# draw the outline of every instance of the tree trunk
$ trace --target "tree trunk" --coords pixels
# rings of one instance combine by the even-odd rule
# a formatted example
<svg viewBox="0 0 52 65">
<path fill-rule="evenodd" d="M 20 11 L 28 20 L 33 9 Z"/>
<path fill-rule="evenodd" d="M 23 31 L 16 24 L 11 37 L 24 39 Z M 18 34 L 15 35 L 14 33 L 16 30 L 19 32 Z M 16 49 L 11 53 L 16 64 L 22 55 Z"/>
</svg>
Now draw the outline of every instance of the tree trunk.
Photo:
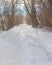
<svg viewBox="0 0 52 65">
<path fill-rule="evenodd" d="M 32 18 L 32 26 L 35 27 L 36 27 L 38 23 L 37 22 L 36 16 L 35 5 L 35 0 L 31 0 L 32 8 L 31 14 Z"/>
<path fill-rule="evenodd" d="M 12 17 L 11 24 L 13 27 L 14 23 L 13 25 L 14 19 L 14 9 L 15 3 L 14 5 L 14 0 L 12 0 L 12 11 L 11 12 L 12 14 L 11 19 Z"/>
</svg>

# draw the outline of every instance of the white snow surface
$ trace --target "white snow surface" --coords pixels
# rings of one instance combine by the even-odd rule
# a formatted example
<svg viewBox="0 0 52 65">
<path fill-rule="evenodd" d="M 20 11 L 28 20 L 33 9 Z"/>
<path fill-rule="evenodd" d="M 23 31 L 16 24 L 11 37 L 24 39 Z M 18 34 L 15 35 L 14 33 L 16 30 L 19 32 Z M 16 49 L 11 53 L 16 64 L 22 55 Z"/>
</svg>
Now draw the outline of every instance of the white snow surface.
<svg viewBox="0 0 52 65">
<path fill-rule="evenodd" d="M 8 31 L 7 31 L 0 33 L 0 65 L 52 65 L 52 32 L 46 32 L 41 29 L 35 29 L 34 27 L 33 29 L 31 25 L 23 24 L 21 24 L 21 25 L 13 27 L 13 28 Z"/>
</svg>

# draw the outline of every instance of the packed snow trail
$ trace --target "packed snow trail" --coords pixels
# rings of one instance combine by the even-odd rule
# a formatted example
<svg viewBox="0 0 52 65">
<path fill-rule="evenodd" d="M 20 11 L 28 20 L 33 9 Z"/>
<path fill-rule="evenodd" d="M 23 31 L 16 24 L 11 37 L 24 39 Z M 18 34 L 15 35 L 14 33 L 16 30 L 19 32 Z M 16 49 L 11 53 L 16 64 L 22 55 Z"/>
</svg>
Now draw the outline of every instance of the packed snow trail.
<svg viewBox="0 0 52 65">
<path fill-rule="evenodd" d="M 0 65 L 52 65 L 52 33 L 49 33 L 45 32 L 42 30 L 32 28 L 32 26 L 25 24 L 21 24 L 23 25 L 13 27 L 13 28 L 6 32 L 1 33 L 0 36 L 0 54 L 1 52 L 0 57 L 0 63 L 1 61 Z"/>
</svg>

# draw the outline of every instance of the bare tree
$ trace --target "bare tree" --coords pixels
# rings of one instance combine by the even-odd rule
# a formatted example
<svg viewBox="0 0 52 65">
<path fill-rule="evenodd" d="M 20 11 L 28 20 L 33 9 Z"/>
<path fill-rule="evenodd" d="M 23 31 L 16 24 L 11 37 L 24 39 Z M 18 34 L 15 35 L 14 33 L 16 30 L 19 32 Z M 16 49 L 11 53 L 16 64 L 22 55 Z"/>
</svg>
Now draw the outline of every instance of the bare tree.
<svg viewBox="0 0 52 65">
<path fill-rule="evenodd" d="M 49 4 L 51 2 L 52 3 L 52 0 L 24 0 L 24 3 L 27 10 L 30 16 L 31 16 L 31 19 L 32 19 L 32 25 L 33 27 L 37 25 L 40 24 L 41 27 L 43 27 L 44 25 L 50 27 L 50 24 L 51 22 L 50 22 L 50 19 L 52 17 L 52 15 L 51 15 L 52 13 L 51 12 L 52 11 L 52 8 L 51 7 L 52 7 L 52 5 Z M 41 2 L 41 6 L 42 6 L 41 13 L 40 14 L 42 16 L 38 17 L 39 15 L 37 17 L 36 10 L 35 10 L 35 4 L 36 4 L 36 2 Z M 31 13 L 29 12 L 29 7 L 28 6 L 30 6 L 29 1 L 31 1 Z M 42 21 L 43 21 L 43 24 Z M 27 3 L 28 3 L 28 4 Z M 42 15 L 41 14 L 42 14 Z M 39 18 L 40 18 L 40 19 Z M 42 18 L 42 19 L 41 19 Z M 52 19 L 51 20 L 52 20 Z"/>
<path fill-rule="evenodd" d="M 0 29 L 3 30 L 4 30 L 4 23 L 1 13 L 0 15 Z"/>
<path fill-rule="evenodd" d="M 11 14 L 11 18 L 9 17 L 11 20 L 10 19 L 11 26 L 10 24 L 11 28 L 14 24 L 13 21 L 14 23 L 14 17 L 15 13 L 14 9 L 15 11 L 15 5 L 16 5 L 18 0 L 11 0 L 10 2 Z"/>
<path fill-rule="evenodd" d="M 36 13 L 35 6 L 35 0 L 31 0 L 31 5 L 30 5 L 28 1 L 28 0 L 27 1 L 26 3 L 26 0 L 24 0 L 24 3 L 26 8 L 28 12 L 31 17 L 32 21 L 32 26 L 34 27 L 35 25 L 35 28 L 38 24 L 38 21 L 36 17 Z M 31 8 L 31 12 L 30 14 L 29 10 L 28 5 L 32 7 Z M 27 2 L 28 4 L 27 6 Z"/>
<path fill-rule="evenodd" d="M 5 0 L 7 1 L 3 0 L 2 2 L 4 9 L 4 14 L 3 12 L 4 19 L 3 17 L 4 25 L 5 30 L 7 30 L 13 26 L 14 24 L 13 25 L 14 19 L 14 15 L 15 13 L 14 8 L 15 10 L 15 5 L 17 2 L 17 0 L 10 0 L 12 1 Z M 9 12 L 9 11 L 11 7 L 11 12 Z M 9 6 L 9 4 L 10 4 L 10 5 Z M 10 15 L 10 13 L 11 13 L 11 14 Z"/>
<path fill-rule="evenodd" d="M 38 22 L 36 16 L 35 4 L 35 0 L 31 0 L 32 8 L 31 13 L 32 19 L 32 23 L 33 27 L 38 25 Z"/>
</svg>

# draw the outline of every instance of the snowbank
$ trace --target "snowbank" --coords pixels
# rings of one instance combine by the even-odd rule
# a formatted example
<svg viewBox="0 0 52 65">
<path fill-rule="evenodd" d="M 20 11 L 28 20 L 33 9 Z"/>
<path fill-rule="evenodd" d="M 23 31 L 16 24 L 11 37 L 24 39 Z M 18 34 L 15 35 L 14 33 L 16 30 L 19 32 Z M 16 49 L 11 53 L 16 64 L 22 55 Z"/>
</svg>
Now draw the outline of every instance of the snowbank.
<svg viewBox="0 0 52 65">
<path fill-rule="evenodd" d="M 0 54 L 1 52 L 0 56 L 1 58 L 0 59 L 1 65 L 52 65 L 52 33 L 51 32 L 49 33 L 50 32 L 45 32 L 42 30 L 32 28 L 32 26 L 25 24 L 21 24 L 23 25 L 13 27 L 13 28 L 6 32 L 1 33 L 0 36 Z"/>
</svg>

